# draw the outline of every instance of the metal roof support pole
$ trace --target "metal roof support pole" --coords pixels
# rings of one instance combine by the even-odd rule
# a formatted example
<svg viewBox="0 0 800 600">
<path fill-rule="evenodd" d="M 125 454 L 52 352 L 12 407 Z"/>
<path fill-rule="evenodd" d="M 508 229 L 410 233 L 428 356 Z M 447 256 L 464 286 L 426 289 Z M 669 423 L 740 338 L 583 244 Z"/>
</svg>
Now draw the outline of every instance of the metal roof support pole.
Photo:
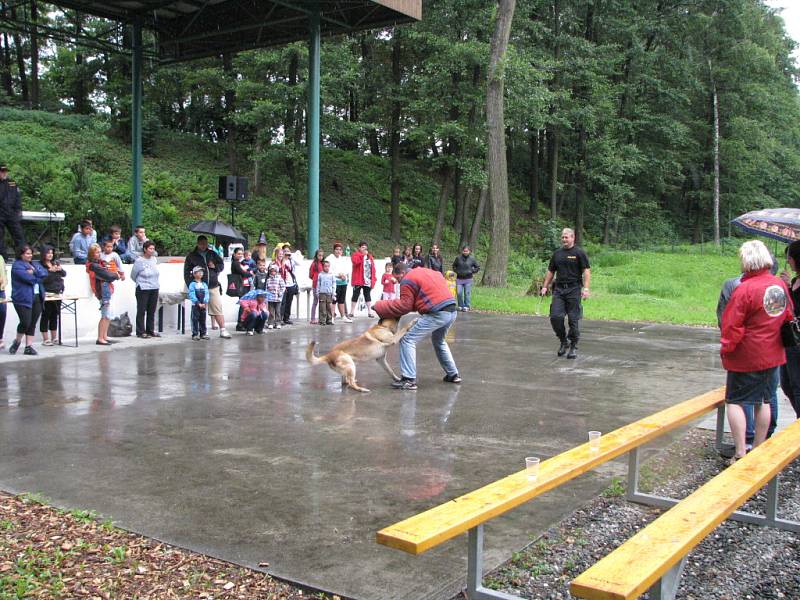
<svg viewBox="0 0 800 600">
<path fill-rule="evenodd" d="M 132 103 L 131 112 L 132 134 L 132 228 L 142 223 L 142 66 L 143 62 L 142 41 L 142 23 L 138 21 L 133 24 L 132 58 Z"/>
<path fill-rule="evenodd" d="M 307 220 L 308 224 L 307 245 L 307 256 L 312 257 L 319 246 L 319 184 L 320 162 L 320 16 L 319 5 L 313 7 L 310 17 L 308 105 L 308 126 L 307 135 L 308 157 L 308 205 Z"/>
</svg>

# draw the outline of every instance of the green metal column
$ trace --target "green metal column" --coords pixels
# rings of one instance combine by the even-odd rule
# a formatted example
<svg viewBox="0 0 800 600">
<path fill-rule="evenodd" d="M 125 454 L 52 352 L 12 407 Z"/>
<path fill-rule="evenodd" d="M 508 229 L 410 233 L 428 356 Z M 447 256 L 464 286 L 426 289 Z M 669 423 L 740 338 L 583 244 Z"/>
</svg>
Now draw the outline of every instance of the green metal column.
<svg viewBox="0 0 800 600">
<path fill-rule="evenodd" d="M 320 159 L 320 16 L 319 7 L 315 6 L 310 18 L 309 65 L 308 114 L 308 130 L 307 134 L 308 154 L 308 208 L 307 219 L 308 225 L 307 248 L 307 256 L 312 257 L 319 246 L 319 181 Z"/>
<path fill-rule="evenodd" d="M 141 23 L 135 23 L 133 27 L 132 70 L 132 105 L 131 109 L 132 137 L 132 228 L 142 223 L 142 80 L 142 28 Z"/>
</svg>

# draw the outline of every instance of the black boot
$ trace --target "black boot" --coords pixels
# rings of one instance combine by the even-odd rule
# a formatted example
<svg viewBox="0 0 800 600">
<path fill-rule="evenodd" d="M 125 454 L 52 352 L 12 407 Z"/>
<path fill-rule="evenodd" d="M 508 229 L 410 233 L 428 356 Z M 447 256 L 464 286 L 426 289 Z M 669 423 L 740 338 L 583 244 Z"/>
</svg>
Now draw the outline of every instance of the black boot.
<svg viewBox="0 0 800 600">
<path fill-rule="evenodd" d="M 577 357 L 577 344 L 573 343 L 569 345 L 569 351 L 567 355 L 568 360 L 569 359 L 576 359 Z"/>
<path fill-rule="evenodd" d="M 562 340 L 558 351 L 557 354 L 560 358 L 561 357 L 565 355 L 568 349 L 568 344 L 566 340 Z"/>
</svg>

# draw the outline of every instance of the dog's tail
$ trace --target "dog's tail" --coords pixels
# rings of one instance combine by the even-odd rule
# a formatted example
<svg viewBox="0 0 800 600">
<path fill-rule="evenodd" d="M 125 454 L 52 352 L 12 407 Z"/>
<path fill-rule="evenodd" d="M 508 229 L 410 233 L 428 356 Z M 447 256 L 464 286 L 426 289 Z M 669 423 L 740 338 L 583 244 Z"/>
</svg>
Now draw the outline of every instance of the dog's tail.
<svg viewBox="0 0 800 600">
<path fill-rule="evenodd" d="M 324 359 L 314 355 L 314 350 L 317 343 L 316 341 L 311 341 L 307 347 L 306 352 L 306 357 L 307 361 L 313 365 L 322 364 L 326 362 Z"/>
</svg>

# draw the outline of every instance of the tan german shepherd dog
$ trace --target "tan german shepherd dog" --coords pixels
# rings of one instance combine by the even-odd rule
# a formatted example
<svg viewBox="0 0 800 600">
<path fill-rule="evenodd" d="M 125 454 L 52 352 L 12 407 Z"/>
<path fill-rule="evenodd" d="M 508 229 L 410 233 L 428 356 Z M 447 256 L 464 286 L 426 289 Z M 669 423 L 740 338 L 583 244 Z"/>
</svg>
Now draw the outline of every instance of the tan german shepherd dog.
<svg viewBox="0 0 800 600">
<path fill-rule="evenodd" d="M 317 341 L 310 342 L 306 351 L 306 358 L 311 365 L 326 364 L 342 376 L 342 384 L 361 392 L 369 392 L 369 389 L 359 386 L 356 380 L 356 363 L 371 360 L 376 360 L 396 382 L 401 379 L 395 374 L 386 360 L 386 354 L 390 346 L 398 343 L 402 338 L 416 323 L 418 319 L 414 319 L 399 329 L 400 319 L 392 318 L 383 318 L 358 337 L 344 341 L 336 345 L 326 354 L 318 357 L 313 354 Z"/>
</svg>

